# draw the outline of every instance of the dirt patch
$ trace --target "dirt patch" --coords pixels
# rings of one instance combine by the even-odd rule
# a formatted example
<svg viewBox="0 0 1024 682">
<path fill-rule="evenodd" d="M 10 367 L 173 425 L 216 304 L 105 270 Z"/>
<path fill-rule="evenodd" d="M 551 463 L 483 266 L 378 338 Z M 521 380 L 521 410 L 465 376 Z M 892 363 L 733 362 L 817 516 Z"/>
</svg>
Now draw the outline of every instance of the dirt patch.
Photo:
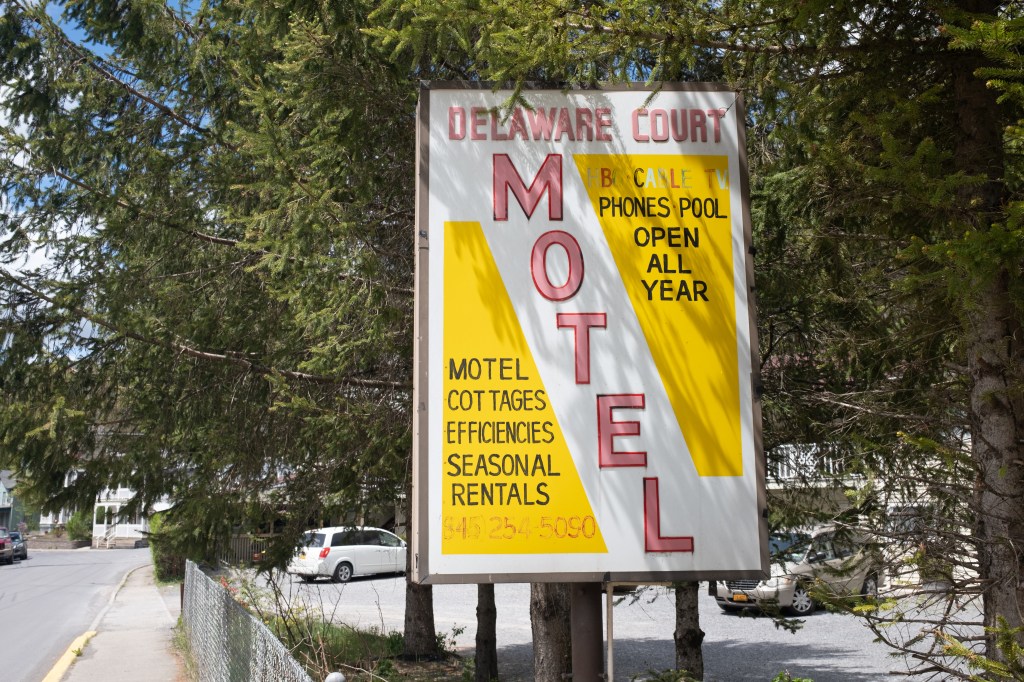
<svg viewBox="0 0 1024 682">
<path fill-rule="evenodd" d="M 415 662 L 395 661 L 395 667 L 401 679 L 419 682 L 426 682 L 430 680 L 436 680 L 442 682 L 451 682 L 463 680 L 463 672 L 468 669 L 465 660 L 457 657 L 452 657 L 437 661 L 419 661 Z"/>
</svg>

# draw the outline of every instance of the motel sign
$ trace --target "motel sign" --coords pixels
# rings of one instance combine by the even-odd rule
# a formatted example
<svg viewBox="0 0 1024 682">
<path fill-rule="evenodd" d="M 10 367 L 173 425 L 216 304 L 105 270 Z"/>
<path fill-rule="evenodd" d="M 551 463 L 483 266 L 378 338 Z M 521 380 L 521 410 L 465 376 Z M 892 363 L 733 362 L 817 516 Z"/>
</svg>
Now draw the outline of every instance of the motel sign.
<svg viewBox="0 0 1024 682">
<path fill-rule="evenodd" d="M 506 105 L 510 92 L 431 83 L 420 94 L 418 157 L 416 407 L 414 468 L 413 579 L 424 582 L 577 581 L 641 581 L 759 576 L 766 570 L 764 468 L 756 394 L 756 339 L 742 105 L 737 92 L 701 84 L 658 90 L 526 91 L 527 104 Z"/>
</svg>

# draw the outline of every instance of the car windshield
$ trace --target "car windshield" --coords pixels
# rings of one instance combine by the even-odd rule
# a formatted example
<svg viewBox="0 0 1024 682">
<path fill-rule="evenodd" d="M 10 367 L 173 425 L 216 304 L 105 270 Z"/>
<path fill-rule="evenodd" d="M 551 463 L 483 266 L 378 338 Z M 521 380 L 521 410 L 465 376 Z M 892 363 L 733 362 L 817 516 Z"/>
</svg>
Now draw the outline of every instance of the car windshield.
<svg viewBox="0 0 1024 682">
<path fill-rule="evenodd" d="M 304 534 L 303 544 L 308 547 L 320 547 L 324 544 L 325 534 L 319 533 L 308 532 Z"/>
<path fill-rule="evenodd" d="M 15 531 L 10 533 L 10 537 L 15 540 L 20 540 L 20 532 Z"/>
</svg>

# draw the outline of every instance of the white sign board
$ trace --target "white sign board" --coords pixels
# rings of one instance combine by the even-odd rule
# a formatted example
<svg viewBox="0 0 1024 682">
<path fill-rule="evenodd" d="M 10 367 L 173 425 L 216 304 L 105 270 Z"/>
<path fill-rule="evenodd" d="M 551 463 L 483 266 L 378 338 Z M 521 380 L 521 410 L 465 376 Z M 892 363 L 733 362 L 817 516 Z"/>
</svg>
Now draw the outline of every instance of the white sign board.
<svg viewBox="0 0 1024 682">
<path fill-rule="evenodd" d="M 425 582 L 661 580 L 760 575 L 768 567 L 764 542 L 764 476 L 754 384 L 756 351 L 742 106 L 737 92 L 699 84 L 656 92 L 642 89 L 526 92 L 527 105 L 503 109 L 510 92 L 434 84 L 421 91 L 419 130 L 416 435 L 414 470 L 413 578 Z"/>
</svg>

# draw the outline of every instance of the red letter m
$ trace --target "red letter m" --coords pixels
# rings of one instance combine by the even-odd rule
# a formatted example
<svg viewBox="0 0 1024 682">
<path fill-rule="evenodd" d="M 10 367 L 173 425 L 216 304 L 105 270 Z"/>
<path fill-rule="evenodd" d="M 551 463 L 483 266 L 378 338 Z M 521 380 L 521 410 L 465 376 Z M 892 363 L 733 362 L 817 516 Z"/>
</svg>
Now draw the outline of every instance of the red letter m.
<svg viewBox="0 0 1024 682">
<path fill-rule="evenodd" d="M 528 218 L 531 217 L 545 191 L 548 192 L 549 219 L 553 221 L 562 221 L 562 155 L 552 154 L 548 155 L 529 187 L 526 186 L 507 154 L 494 154 L 493 159 L 493 196 L 495 221 L 508 221 L 508 190 L 510 189 Z"/>
</svg>

